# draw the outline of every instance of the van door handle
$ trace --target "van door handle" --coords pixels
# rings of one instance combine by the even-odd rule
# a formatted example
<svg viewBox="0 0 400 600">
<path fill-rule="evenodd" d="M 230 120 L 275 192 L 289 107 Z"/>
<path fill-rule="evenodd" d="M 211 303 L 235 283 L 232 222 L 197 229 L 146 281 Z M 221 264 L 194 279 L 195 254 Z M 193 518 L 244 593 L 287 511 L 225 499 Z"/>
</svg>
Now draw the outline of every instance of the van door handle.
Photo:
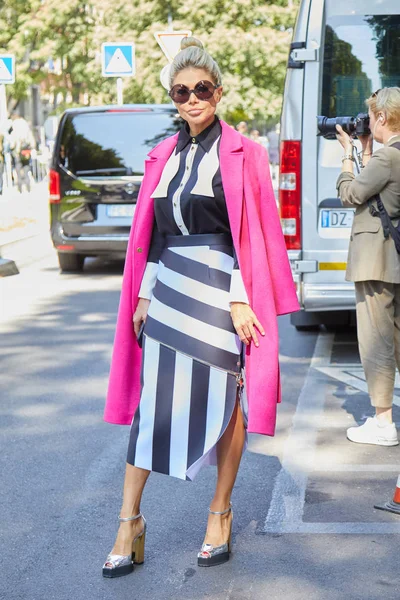
<svg viewBox="0 0 400 600">
<path fill-rule="evenodd" d="M 289 55 L 288 68 L 295 68 L 299 69 L 304 68 L 304 63 L 309 62 L 318 61 L 319 57 L 319 48 L 306 48 L 305 42 L 292 42 Z"/>
<path fill-rule="evenodd" d="M 318 266 L 317 261 L 307 260 L 297 260 L 299 261 L 294 261 L 294 270 L 296 274 L 305 273 L 310 273 L 317 272 L 318 270 Z"/>
<path fill-rule="evenodd" d="M 301 49 L 294 49 L 291 54 L 293 60 L 297 62 L 303 62 L 318 61 L 318 54 L 319 48 L 303 48 Z"/>
</svg>

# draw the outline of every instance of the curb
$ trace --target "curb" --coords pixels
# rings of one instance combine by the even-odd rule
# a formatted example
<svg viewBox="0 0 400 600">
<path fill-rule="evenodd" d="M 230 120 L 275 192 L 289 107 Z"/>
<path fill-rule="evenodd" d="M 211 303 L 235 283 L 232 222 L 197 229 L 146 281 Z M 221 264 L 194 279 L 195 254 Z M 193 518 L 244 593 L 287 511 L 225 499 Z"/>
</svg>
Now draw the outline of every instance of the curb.
<svg viewBox="0 0 400 600">
<path fill-rule="evenodd" d="M 13 216 L 18 217 L 29 216 L 28 222 L 20 226 L 12 226 L 10 230 L 1 230 L 0 235 L 0 277 L 17 274 L 21 268 L 44 257 L 52 248 L 49 230 L 50 229 L 47 196 L 47 183 L 43 181 L 34 184 L 30 193 L 26 192 L 22 194 L 17 193 L 15 188 L 11 188 L 7 193 L 1 197 L 0 206 L 0 219 L 4 216 L 6 220 Z"/>
<path fill-rule="evenodd" d="M 53 248 L 48 227 L 44 228 L 38 228 L 35 230 L 26 231 L 24 235 L 18 237 L 11 240 L 0 242 L 0 276 L 19 274 L 19 268 L 26 266 L 46 256 Z M 15 266 L 12 270 L 8 263 L 13 263 Z"/>
<path fill-rule="evenodd" d="M 0 277 L 3 277 L 20 274 L 16 264 L 14 260 L 8 259 L 0 258 Z"/>
</svg>

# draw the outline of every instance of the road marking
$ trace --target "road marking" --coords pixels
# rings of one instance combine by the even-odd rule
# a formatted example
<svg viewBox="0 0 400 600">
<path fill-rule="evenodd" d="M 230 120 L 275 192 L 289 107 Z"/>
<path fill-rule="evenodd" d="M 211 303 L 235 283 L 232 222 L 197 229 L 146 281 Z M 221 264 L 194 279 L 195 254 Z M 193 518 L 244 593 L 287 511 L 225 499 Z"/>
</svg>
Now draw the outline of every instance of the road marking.
<svg viewBox="0 0 400 600">
<path fill-rule="evenodd" d="M 400 464 L 345 464 L 327 463 L 324 461 L 320 464 L 316 462 L 314 464 L 314 471 L 321 472 L 376 472 L 380 473 L 385 472 L 389 472 L 400 473 Z"/>
<path fill-rule="evenodd" d="M 327 380 L 322 381 L 316 368 L 322 364 L 330 357 L 334 338 L 333 334 L 320 333 L 318 337 L 308 373 L 299 397 L 296 411 L 293 418 L 292 428 L 285 445 L 282 462 L 282 467 L 275 481 L 271 502 L 264 526 L 264 532 L 279 533 L 286 531 L 287 527 L 292 531 L 297 531 L 302 524 L 303 510 L 308 479 L 308 472 L 312 470 L 312 466 L 314 459 L 318 427 L 323 411 L 326 395 L 325 391 L 328 386 Z"/>
<path fill-rule="evenodd" d="M 293 527 L 291 523 L 285 525 L 278 533 L 293 533 L 316 534 L 359 534 L 363 535 L 380 534 L 400 534 L 400 523 L 357 522 L 322 523 L 304 523 L 302 522 L 295 527 Z"/>
<path fill-rule="evenodd" d="M 265 521 L 263 531 L 267 533 L 346 534 L 400 534 L 400 523 L 364 522 L 355 523 L 351 522 L 311 523 L 303 521 L 303 516 L 308 478 L 313 471 L 350 472 L 399 472 L 399 465 L 336 465 L 328 462 L 323 469 L 319 464 L 316 454 L 317 433 L 320 427 L 326 398 L 331 384 L 328 378 L 321 379 L 321 375 L 327 375 L 367 393 L 366 383 L 360 376 L 361 368 L 354 364 L 337 367 L 329 367 L 334 335 L 323 332 L 319 334 L 307 376 L 300 394 L 290 433 L 284 447 L 282 467 L 275 480 L 270 506 Z M 352 369 L 352 372 L 343 373 L 343 369 Z M 400 398 L 396 396 L 396 404 Z"/>
<path fill-rule="evenodd" d="M 368 387 L 365 378 L 364 372 L 362 367 L 356 367 L 353 365 L 342 365 L 338 366 L 322 366 L 316 367 L 318 371 L 328 376 L 338 380 L 352 387 L 368 394 Z M 394 394 L 393 399 L 393 404 L 400 407 L 400 396 Z M 396 385 L 398 385 L 398 380 L 396 377 Z"/>
</svg>

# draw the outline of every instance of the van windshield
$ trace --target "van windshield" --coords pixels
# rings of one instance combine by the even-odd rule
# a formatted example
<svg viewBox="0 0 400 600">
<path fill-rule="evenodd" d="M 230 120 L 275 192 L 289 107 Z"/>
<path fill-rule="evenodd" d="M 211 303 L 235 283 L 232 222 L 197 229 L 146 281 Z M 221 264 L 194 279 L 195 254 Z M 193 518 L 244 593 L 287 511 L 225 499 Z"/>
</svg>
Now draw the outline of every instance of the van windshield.
<svg viewBox="0 0 400 600">
<path fill-rule="evenodd" d="M 105 177 L 127 175 L 144 175 L 144 162 L 149 151 L 159 142 L 178 131 L 181 123 L 175 111 L 153 112 L 149 110 L 141 112 L 118 111 L 85 113 L 81 113 L 69 115 L 64 125 L 60 144 L 59 157 L 60 164 L 79 177 Z"/>
<path fill-rule="evenodd" d="M 331 16 L 326 23 L 322 91 L 321 114 L 328 117 L 345 116 L 355 116 L 360 112 L 367 112 L 365 101 L 374 91 L 384 87 L 400 86 L 400 15 L 353 15 L 349 16 Z"/>
</svg>

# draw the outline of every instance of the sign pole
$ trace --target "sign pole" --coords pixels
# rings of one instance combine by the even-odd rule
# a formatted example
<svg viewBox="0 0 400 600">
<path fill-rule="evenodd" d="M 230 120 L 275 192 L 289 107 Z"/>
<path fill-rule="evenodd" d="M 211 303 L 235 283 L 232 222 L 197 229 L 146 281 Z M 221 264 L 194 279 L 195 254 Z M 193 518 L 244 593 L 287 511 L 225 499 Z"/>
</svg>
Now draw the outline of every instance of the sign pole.
<svg viewBox="0 0 400 600">
<path fill-rule="evenodd" d="M 5 134 L 8 120 L 7 100 L 6 93 L 6 84 L 11 84 L 15 83 L 15 55 L 11 54 L 0 54 L 0 131 L 3 135 Z M 3 176 L 3 187 L 11 187 L 12 184 L 11 179 L 11 155 L 9 151 L 3 152 L 5 162 Z"/>
<path fill-rule="evenodd" d="M 7 103 L 6 90 L 6 84 L 0 84 L 0 134 L 4 134 L 6 129 L 8 117 Z M 4 152 L 4 160 L 3 185 L 3 189 L 10 188 L 11 186 L 12 169 L 11 164 L 11 156 L 9 152 Z"/>
<path fill-rule="evenodd" d="M 119 77 L 116 79 L 117 89 L 117 104 L 119 105 L 123 105 L 123 81 L 121 77 Z"/>
<path fill-rule="evenodd" d="M 0 126 L 4 126 L 6 124 L 7 118 L 7 107 L 6 92 L 6 88 L 5 84 L 0 84 Z"/>
</svg>

